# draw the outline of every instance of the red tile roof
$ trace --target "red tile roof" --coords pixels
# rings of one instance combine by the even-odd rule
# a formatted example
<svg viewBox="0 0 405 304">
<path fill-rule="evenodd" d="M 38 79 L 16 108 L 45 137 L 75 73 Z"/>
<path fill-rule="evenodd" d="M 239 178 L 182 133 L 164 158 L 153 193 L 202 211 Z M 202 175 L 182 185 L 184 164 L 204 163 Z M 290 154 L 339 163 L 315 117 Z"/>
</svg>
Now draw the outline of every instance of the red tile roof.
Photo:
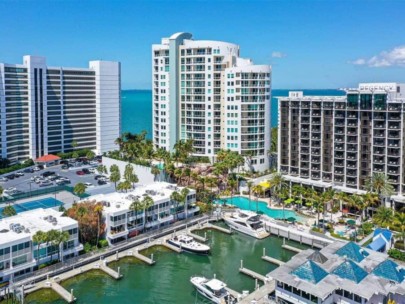
<svg viewBox="0 0 405 304">
<path fill-rule="evenodd" d="M 38 162 L 49 162 L 54 161 L 62 159 L 61 158 L 55 155 L 49 154 L 50 155 L 45 155 L 36 159 L 35 161 Z"/>
</svg>

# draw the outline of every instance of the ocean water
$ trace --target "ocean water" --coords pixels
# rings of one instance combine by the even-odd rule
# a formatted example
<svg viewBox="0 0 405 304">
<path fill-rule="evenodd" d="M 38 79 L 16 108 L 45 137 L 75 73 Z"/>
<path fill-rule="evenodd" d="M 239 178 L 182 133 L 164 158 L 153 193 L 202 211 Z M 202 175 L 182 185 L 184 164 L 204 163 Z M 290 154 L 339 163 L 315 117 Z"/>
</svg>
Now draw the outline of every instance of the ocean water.
<svg viewBox="0 0 405 304">
<path fill-rule="evenodd" d="M 148 133 L 148 137 L 151 138 L 152 130 L 152 92 L 149 90 L 122 90 L 122 131 L 127 132 L 138 133 L 145 129 Z M 271 115 L 271 126 L 273 127 L 277 126 L 278 120 L 278 106 L 276 97 L 287 96 L 290 90 L 272 90 Z M 319 95 L 326 96 L 340 96 L 345 95 L 343 91 L 331 89 L 327 89 L 325 90 L 302 90 L 305 95 L 310 95 L 315 96 Z"/>
</svg>

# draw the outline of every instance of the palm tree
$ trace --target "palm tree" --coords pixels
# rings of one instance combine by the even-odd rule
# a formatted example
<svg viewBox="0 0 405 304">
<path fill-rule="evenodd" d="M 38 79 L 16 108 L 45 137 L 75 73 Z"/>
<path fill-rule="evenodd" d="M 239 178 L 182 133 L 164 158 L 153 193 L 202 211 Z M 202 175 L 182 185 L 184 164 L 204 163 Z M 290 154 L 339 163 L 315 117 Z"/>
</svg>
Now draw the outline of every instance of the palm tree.
<svg viewBox="0 0 405 304">
<path fill-rule="evenodd" d="M 280 193 L 281 189 L 288 186 L 287 182 L 286 181 L 281 173 L 274 173 L 269 181 L 270 187 L 275 194 Z"/>
<path fill-rule="evenodd" d="M 183 188 L 181 191 L 181 203 L 183 204 L 185 212 L 185 216 L 187 220 L 188 217 L 188 207 L 189 207 L 187 203 L 187 200 L 189 192 L 190 192 L 188 188 Z"/>
<path fill-rule="evenodd" d="M 45 242 L 46 242 L 46 233 L 40 230 L 38 230 L 33 236 L 33 242 L 37 244 L 37 258 L 36 256 L 37 262 L 38 262 L 40 258 L 40 245 Z"/>
<path fill-rule="evenodd" d="M 3 195 L 4 191 L 4 189 L 1 185 L 0 188 L 0 198 L 1 196 L 3 200 L 4 199 Z"/>
<path fill-rule="evenodd" d="M 62 244 L 68 241 L 69 241 L 70 237 L 69 233 L 66 231 L 57 231 L 57 232 L 53 241 L 53 243 L 57 246 L 58 250 L 58 255 L 59 261 L 62 261 L 63 257 L 63 250 L 61 250 L 61 248 Z"/>
<path fill-rule="evenodd" d="M 110 168 L 110 179 L 115 185 L 115 190 L 117 186 L 117 182 L 121 180 L 121 175 L 119 169 L 117 165 L 112 165 Z"/>
<path fill-rule="evenodd" d="M 373 219 L 374 223 L 380 226 L 381 227 L 390 227 L 388 226 L 392 225 L 393 219 L 393 213 L 392 209 L 384 206 L 382 206 L 377 209 L 375 215 L 374 213 Z"/>
<path fill-rule="evenodd" d="M 260 195 L 263 191 L 263 187 L 260 185 L 254 185 L 253 187 L 252 185 L 252 190 L 256 195 L 255 202 L 256 200 L 256 213 L 258 210 L 258 197 L 260 197 Z"/>
<path fill-rule="evenodd" d="M 151 170 L 151 174 L 154 175 L 154 180 L 155 182 L 157 177 L 160 173 L 160 169 L 156 166 L 152 166 Z"/>
<path fill-rule="evenodd" d="M 146 227 L 146 223 L 148 222 L 148 209 L 154 205 L 154 202 L 152 198 L 148 195 L 147 195 L 143 198 L 142 203 L 144 210 L 146 222 L 144 227 Z"/>
<path fill-rule="evenodd" d="M 395 192 L 393 187 L 389 182 L 388 177 L 383 173 L 374 173 L 373 175 L 366 180 L 366 182 L 365 186 L 368 191 L 371 192 L 377 193 L 381 198 L 385 198 L 390 196 L 394 194 Z"/>
<path fill-rule="evenodd" d="M 396 212 L 395 211 L 394 217 L 393 224 L 399 228 L 401 232 L 400 236 L 404 243 L 404 249 L 405 247 L 405 213 L 403 209 L 402 211 Z"/>
<path fill-rule="evenodd" d="M 175 208 L 176 220 L 178 219 L 178 207 L 181 201 L 182 200 L 181 195 L 179 192 L 175 191 L 171 193 L 170 197 L 171 201 L 175 204 Z"/>
<path fill-rule="evenodd" d="M 17 213 L 14 207 L 10 205 L 8 205 L 4 207 L 2 211 L 2 216 L 4 217 L 8 217 L 16 215 Z"/>
<path fill-rule="evenodd" d="M 144 208 L 142 202 L 136 197 L 135 197 L 132 202 L 129 209 L 135 212 L 135 225 L 137 225 L 138 216 L 138 212 L 144 210 Z"/>
<path fill-rule="evenodd" d="M 86 186 L 82 183 L 77 183 L 74 187 L 73 192 L 81 198 L 81 196 L 85 193 L 86 189 Z"/>
<path fill-rule="evenodd" d="M 248 181 L 247 183 L 249 198 L 249 211 L 251 208 L 251 194 L 253 183 L 252 181 Z"/>
<path fill-rule="evenodd" d="M 366 204 L 361 195 L 353 194 L 350 198 L 350 200 L 349 205 L 357 210 L 360 215 L 360 216 L 361 222 L 363 218 L 363 214 L 366 207 Z"/>
<path fill-rule="evenodd" d="M 228 181 L 228 185 L 230 189 L 231 197 L 231 201 L 232 201 L 234 193 L 235 188 L 237 185 L 237 181 L 233 179 L 231 179 Z"/>
<path fill-rule="evenodd" d="M 377 194 L 376 193 L 368 192 L 364 194 L 363 193 L 362 197 L 366 205 L 366 210 L 370 208 L 368 207 L 373 207 L 377 206 L 379 202 L 379 198 Z"/>
</svg>

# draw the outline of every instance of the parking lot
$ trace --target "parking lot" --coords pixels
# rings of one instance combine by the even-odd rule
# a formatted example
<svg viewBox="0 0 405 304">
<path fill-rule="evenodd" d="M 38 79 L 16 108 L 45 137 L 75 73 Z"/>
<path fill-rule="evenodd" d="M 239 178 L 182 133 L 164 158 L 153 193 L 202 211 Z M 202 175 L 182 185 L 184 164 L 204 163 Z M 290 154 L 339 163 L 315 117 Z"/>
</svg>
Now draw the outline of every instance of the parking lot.
<svg viewBox="0 0 405 304">
<path fill-rule="evenodd" d="M 95 173 L 80 175 L 79 176 L 76 172 L 81 170 L 83 168 L 89 168 L 92 166 L 86 166 L 74 168 L 66 169 L 62 169 L 62 165 L 59 165 L 50 167 L 31 173 L 25 173 L 23 169 L 13 172 L 8 173 L 1 176 L 2 177 L 10 175 L 12 173 L 18 172 L 22 172 L 25 174 L 23 176 L 17 177 L 4 182 L 0 182 L 0 185 L 6 190 L 4 194 L 7 198 L 7 189 L 15 188 L 16 190 L 21 192 L 28 193 L 35 190 L 42 189 L 52 189 L 54 187 L 59 186 L 53 181 L 45 182 L 50 185 L 40 187 L 40 184 L 30 179 L 34 177 L 39 177 L 42 173 L 50 171 L 51 172 L 55 172 L 56 175 L 69 179 L 70 183 L 65 185 L 73 187 L 78 183 L 87 183 L 92 184 L 87 187 L 86 193 L 87 192 L 90 194 L 101 192 L 113 191 L 114 186 L 110 183 L 100 186 L 98 184 L 96 179 L 95 181 L 95 175 L 99 175 L 96 170 Z"/>
</svg>

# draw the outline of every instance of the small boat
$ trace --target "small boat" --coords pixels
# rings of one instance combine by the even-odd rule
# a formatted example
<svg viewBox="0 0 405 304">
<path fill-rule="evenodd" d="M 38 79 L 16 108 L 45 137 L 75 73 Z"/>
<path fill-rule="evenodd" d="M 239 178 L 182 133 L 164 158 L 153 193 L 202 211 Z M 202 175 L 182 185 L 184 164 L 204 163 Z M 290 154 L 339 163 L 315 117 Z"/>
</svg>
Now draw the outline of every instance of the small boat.
<svg viewBox="0 0 405 304">
<path fill-rule="evenodd" d="M 214 303 L 221 304 L 233 304 L 237 302 L 237 299 L 231 295 L 229 291 L 226 288 L 226 284 L 219 280 L 215 278 L 211 279 L 208 279 L 204 277 L 200 277 L 194 276 L 196 277 L 191 277 L 190 281 L 196 288 L 199 293 L 210 300 Z"/>
<path fill-rule="evenodd" d="M 207 245 L 197 242 L 191 237 L 184 234 L 180 234 L 180 235 L 174 237 L 166 241 L 170 244 L 180 248 L 187 252 L 208 255 L 210 251 L 210 247 Z"/>
<path fill-rule="evenodd" d="M 268 237 L 270 234 L 264 229 L 263 224 L 263 220 L 262 222 L 261 217 L 262 216 L 250 211 L 244 211 L 238 210 L 237 212 L 227 213 L 224 214 L 223 218 L 227 225 L 228 225 L 233 229 L 240 232 L 254 237 L 258 239 L 262 239 Z"/>
</svg>

